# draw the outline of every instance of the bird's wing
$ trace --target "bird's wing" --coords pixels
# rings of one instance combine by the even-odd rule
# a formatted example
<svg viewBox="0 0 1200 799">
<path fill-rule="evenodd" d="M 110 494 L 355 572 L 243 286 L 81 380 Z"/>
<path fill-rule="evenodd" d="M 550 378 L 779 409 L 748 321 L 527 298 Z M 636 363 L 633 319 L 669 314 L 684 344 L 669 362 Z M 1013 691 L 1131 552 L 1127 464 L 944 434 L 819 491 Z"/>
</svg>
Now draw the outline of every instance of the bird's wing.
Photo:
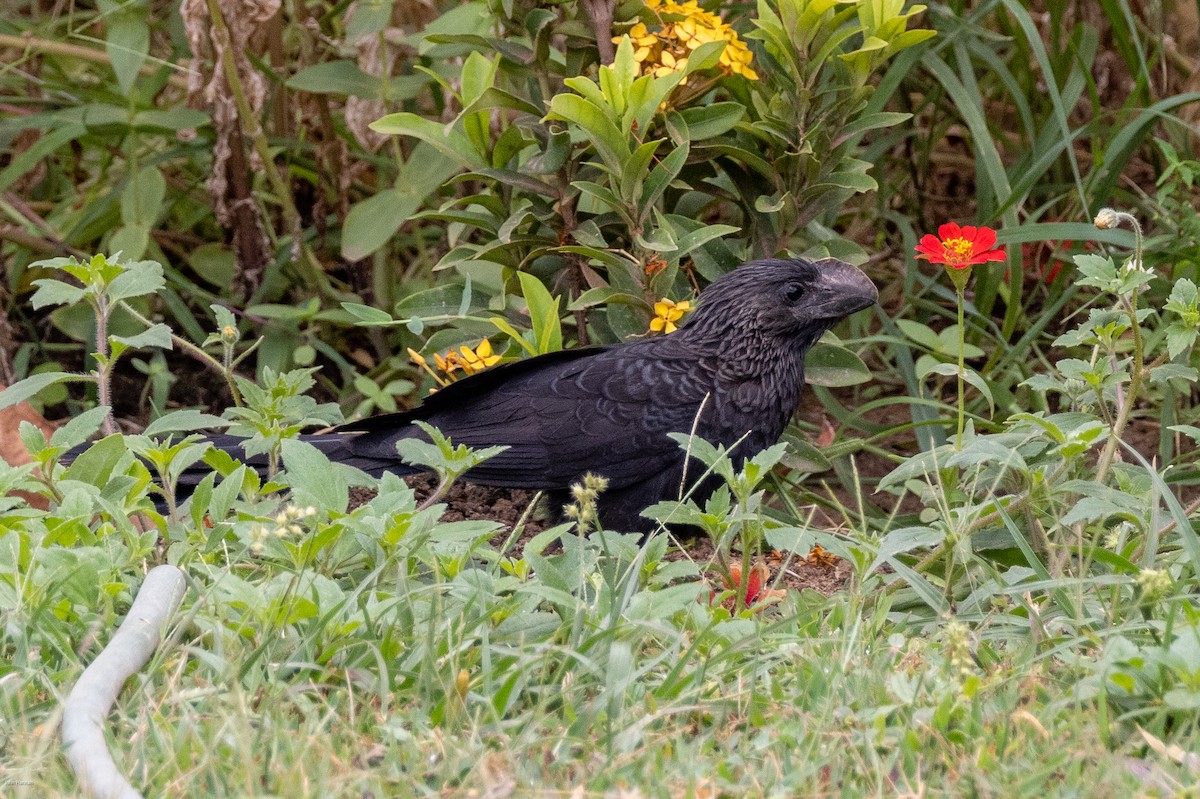
<svg viewBox="0 0 1200 799">
<path fill-rule="evenodd" d="M 365 432 L 354 440 L 353 449 L 362 456 L 394 456 L 396 440 L 421 434 L 410 422 L 421 418 L 444 432 L 454 443 L 476 448 L 503 444 L 509 448 L 470 471 L 469 478 L 482 484 L 539 489 L 562 489 L 589 472 L 607 477 L 613 489 L 637 483 L 680 462 L 679 446 L 665 434 L 688 431 L 712 383 L 712 372 L 670 336 L 612 348 L 555 353 L 481 373 L 441 389 L 416 411 L 364 420 L 347 428 Z"/>
</svg>

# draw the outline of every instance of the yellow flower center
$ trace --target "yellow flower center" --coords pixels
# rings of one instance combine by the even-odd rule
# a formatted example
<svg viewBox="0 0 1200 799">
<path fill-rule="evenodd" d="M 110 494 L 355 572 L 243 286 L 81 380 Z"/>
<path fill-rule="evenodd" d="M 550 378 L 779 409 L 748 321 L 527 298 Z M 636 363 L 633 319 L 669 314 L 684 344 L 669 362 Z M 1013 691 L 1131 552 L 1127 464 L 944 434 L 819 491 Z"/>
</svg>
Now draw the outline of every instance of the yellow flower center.
<svg viewBox="0 0 1200 799">
<path fill-rule="evenodd" d="M 952 238 L 947 239 L 942 242 L 946 259 L 958 264 L 970 258 L 973 248 L 972 242 L 962 238 Z"/>
</svg>

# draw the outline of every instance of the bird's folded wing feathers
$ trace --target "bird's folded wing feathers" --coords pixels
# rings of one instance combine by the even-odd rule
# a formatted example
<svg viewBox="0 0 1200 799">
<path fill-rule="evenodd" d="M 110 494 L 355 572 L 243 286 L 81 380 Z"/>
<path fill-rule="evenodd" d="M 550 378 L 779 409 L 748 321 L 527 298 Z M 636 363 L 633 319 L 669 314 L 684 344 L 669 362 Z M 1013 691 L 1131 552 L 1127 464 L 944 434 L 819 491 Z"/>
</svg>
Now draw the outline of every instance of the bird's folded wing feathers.
<svg viewBox="0 0 1200 799">
<path fill-rule="evenodd" d="M 454 442 L 474 448 L 501 445 L 509 448 L 468 472 L 469 479 L 482 484 L 540 489 L 562 489 L 590 471 L 608 478 L 613 489 L 623 487 L 679 462 L 679 448 L 667 433 L 689 431 L 712 380 L 711 373 L 685 353 L 664 352 L 662 339 L 653 350 L 634 345 L 617 349 L 586 352 L 586 357 L 542 357 L 523 362 L 526 367 L 494 370 L 500 374 L 487 381 L 472 378 L 443 389 L 428 400 L 420 415 L 395 415 L 390 424 L 378 424 L 374 418 L 369 430 L 352 442 L 352 449 L 362 455 L 377 457 L 395 453 L 395 443 L 402 438 L 422 435 L 410 422 L 419 417 L 438 428 Z M 358 422 L 352 429 L 368 427 Z"/>
</svg>

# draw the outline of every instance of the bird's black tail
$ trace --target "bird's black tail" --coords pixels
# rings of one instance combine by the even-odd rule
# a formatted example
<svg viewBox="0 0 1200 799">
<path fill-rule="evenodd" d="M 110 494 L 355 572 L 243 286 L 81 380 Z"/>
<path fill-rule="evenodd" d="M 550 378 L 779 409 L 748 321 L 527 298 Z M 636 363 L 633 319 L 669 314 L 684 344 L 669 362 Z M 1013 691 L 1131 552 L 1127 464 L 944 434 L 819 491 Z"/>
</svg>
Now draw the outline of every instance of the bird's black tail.
<svg viewBox="0 0 1200 799">
<path fill-rule="evenodd" d="M 352 442 L 361 434 L 351 431 L 300 435 L 299 440 L 316 448 L 334 464 L 343 464 L 359 469 L 377 478 L 387 471 L 402 475 L 414 474 L 425 470 L 403 462 L 398 456 L 391 458 L 367 457 L 356 452 Z M 224 434 L 212 434 L 196 443 L 208 443 L 212 448 L 249 467 L 265 482 L 269 476 L 270 463 L 266 453 L 248 454 L 245 448 L 247 438 Z M 187 467 L 180 475 L 176 485 L 176 501 L 181 502 L 192 494 L 201 481 L 215 469 L 202 459 Z M 63 465 L 68 465 L 92 444 L 88 443 L 72 449 L 62 459 Z M 286 469 L 286 462 L 280 462 L 278 466 Z"/>
</svg>

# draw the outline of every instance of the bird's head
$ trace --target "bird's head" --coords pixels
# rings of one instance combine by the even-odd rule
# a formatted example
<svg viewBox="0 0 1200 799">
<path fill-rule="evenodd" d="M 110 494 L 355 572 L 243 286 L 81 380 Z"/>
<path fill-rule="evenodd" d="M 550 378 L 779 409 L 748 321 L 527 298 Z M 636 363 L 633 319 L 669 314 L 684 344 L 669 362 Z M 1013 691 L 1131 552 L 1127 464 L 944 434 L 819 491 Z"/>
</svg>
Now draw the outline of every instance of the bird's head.
<svg viewBox="0 0 1200 799">
<path fill-rule="evenodd" d="M 873 305 L 878 299 L 878 291 L 869 278 L 856 267 L 831 257 L 817 261 L 796 258 L 753 261 L 737 268 L 710 285 L 701 295 L 699 307 L 685 327 L 693 335 L 725 336 L 737 330 L 755 331 L 766 337 L 799 338 L 803 344 L 810 344 L 848 315 Z"/>
</svg>

